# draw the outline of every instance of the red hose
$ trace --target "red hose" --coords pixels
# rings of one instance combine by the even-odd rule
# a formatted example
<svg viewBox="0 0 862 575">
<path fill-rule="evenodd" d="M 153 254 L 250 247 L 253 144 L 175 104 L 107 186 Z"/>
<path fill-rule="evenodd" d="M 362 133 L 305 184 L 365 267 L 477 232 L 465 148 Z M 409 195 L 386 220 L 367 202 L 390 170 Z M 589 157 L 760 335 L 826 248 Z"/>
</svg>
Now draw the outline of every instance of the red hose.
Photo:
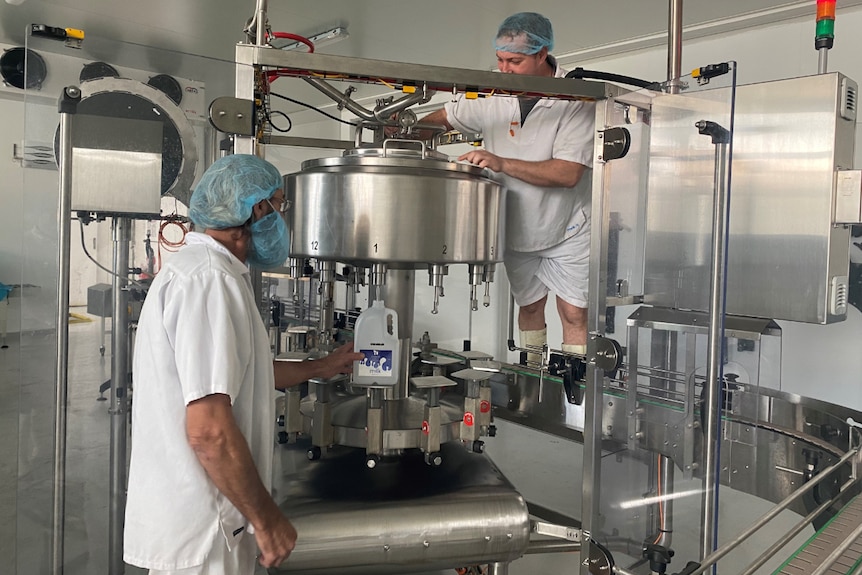
<svg viewBox="0 0 862 575">
<path fill-rule="evenodd" d="M 304 37 L 299 35 L 286 32 L 271 32 L 272 36 L 276 38 L 290 39 L 304 44 L 308 47 L 308 53 L 314 53 L 314 46 L 312 42 L 308 39 Z"/>
<path fill-rule="evenodd" d="M 314 44 L 307 38 L 296 34 L 285 32 L 272 32 L 271 36 L 275 38 L 289 39 L 305 44 L 308 48 L 308 53 L 314 53 Z M 267 81 L 270 83 L 279 77 L 278 70 L 267 72 Z"/>
</svg>

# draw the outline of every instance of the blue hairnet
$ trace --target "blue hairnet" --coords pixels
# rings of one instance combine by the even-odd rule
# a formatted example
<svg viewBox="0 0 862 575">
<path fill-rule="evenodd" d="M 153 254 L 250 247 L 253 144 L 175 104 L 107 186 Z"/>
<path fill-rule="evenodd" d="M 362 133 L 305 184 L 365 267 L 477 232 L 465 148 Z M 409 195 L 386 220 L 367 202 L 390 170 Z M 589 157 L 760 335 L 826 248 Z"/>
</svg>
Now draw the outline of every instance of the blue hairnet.
<svg viewBox="0 0 862 575">
<path fill-rule="evenodd" d="M 277 168 L 270 163 L 254 155 L 235 154 L 220 158 L 208 168 L 195 188 L 190 201 L 189 216 L 195 226 L 206 229 L 223 229 L 242 225 L 251 218 L 253 206 L 260 201 L 271 198 L 277 190 L 283 186 L 283 179 Z"/>
<path fill-rule="evenodd" d="M 531 55 L 537 53 L 546 46 L 549 52 L 553 49 L 554 43 L 552 26 L 549 20 L 541 14 L 530 12 L 521 12 L 508 17 L 503 21 L 498 30 L 495 41 L 495 50 L 499 51 Z"/>
</svg>

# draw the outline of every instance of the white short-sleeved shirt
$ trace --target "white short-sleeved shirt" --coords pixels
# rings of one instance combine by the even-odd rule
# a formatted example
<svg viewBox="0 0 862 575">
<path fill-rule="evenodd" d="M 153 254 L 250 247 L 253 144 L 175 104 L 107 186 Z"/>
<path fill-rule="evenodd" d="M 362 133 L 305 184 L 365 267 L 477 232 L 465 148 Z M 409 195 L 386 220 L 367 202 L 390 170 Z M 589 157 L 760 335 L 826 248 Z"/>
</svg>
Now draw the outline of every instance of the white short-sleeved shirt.
<svg viewBox="0 0 862 575">
<path fill-rule="evenodd" d="M 252 526 L 214 485 L 186 440 L 186 404 L 212 394 L 227 394 L 231 399 L 234 418 L 248 444 L 265 488 L 271 488 L 274 403 L 274 377 L 268 337 L 255 303 L 248 268 L 212 237 L 191 232 L 184 247 L 163 267 L 151 286 L 139 320 L 133 364 L 132 450 L 125 524 L 124 560 L 133 565 L 166 571 L 202 565 L 217 537 L 223 537 L 231 549 Z"/>
<path fill-rule="evenodd" d="M 529 113 L 522 126 L 520 120 L 520 106 L 517 98 L 498 96 L 482 99 L 467 99 L 462 96 L 445 105 L 448 122 L 461 132 L 479 132 L 483 134 L 484 146 L 489 152 L 502 157 L 530 161 L 543 161 L 553 159 L 569 160 L 592 169 L 595 116 L 595 105 L 590 102 L 541 99 Z M 506 233 L 508 249 L 526 252 L 542 250 L 554 246 L 588 228 L 591 198 L 591 170 L 587 170 L 574 188 L 560 188 L 536 186 L 505 174 L 497 174 L 498 178 L 507 188 Z M 555 77 L 565 76 L 566 71 L 556 66 Z"/>
</svg>

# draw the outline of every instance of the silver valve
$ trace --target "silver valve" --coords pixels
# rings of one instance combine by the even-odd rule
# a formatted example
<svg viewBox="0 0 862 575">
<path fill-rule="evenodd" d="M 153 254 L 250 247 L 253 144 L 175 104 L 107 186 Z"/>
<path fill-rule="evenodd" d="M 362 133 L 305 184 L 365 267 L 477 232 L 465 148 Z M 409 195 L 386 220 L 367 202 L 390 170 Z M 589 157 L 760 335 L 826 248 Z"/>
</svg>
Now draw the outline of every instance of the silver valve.
<svg viewBox="0 0 862 575">
<path fill-rule="evenodd" d="M 371 286 L 386 286 L 386 277 L 387 269 L 386 264 L 380 263 L 376 263 L 372 265 L 371 272 Z"/>
<path fill-rule="evenodd" d="M 353 268 L 351 275 L 354 293 L 359 294 L 361 287 L 365 285 L 365 272 L 364 268 Z"/>
<path fill-rule="evenodd" d="M 491 302 L 490 293 L 490 285 L 494 280 L 496 264 L 485 264 L 483 268 L 483 279 L 485 286 L 485 291 L 483 301 L 483 307 L 489 307 Z"/>
<path fill-rule="evenodd" d="M 293 280 L 299 280 L 302 276 L 303 264 L 303 260 L 300 258 L 289 258 L 289 275 Z"/>
<path fill-rule="evenodd" d="M 335 281 L 335 263 L 331 261 L 318 261 L 319 282 L 324 283 L 330 283 Z"/>
<path fill-rule="evenodd" d="M 477 288 L 483 281 L 484 273 L 484 269 L 478 265 L 474 264 L 469 264 L 468 267 L 469 280 L 471 288 L 470 289 L 470 294 L 471 308 L 474 312 L 478 310 Z"/>
<path fill-rule="evenodd" d="M 300 280 L 302 276 L 303 266 L 303 260 L 300 258 L 289 258 L 289 275 L 293 282 L 293 290 L 292 297 L 294 302 L 298 304 L 300 301 Z"/>
<path fill-rule="evenodd" d="M 434 298 L 431 313 L 436 315 L 438 312 L 439 302 L 439 298 L 444 296 L 443 277 L 448 274 L 448 266 L 441 264 L 431 264 L 428 269 L 429 275 L 429 285 L 434 288 Z"/>
</svg>

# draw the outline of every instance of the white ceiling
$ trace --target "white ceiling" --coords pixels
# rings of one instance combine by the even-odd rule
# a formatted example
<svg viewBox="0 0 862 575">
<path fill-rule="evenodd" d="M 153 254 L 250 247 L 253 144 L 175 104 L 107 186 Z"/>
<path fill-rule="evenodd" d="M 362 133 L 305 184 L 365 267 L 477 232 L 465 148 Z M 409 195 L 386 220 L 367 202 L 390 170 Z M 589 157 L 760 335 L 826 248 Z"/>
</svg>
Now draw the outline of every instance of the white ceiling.
<svg viewBox="0 0 862 575">
<path fill-rule="evenodd" d="M 571 63 L 626 50 L 666 44 L 669 0 L 268 0 L 271 29 L 309 36 L 339 25 L 348 28 L 349 39 L 319 48 L 320 52 L 346 56 L 473 69 L 491 69 L 496 62 L 491 43 L 500 22 L 509 14 L 526 10 L 544 13 L 554 24 L 556 39 L 554 53 Z M 85 29 L 87 58 L 205 81 L 208 95 L 232 94 L 234 44 L 243 39 L 242 27 L 254 12 L 255 0 L 27 0 L 16 6 L 0 0 L 0 43 L 23 45 L 29 23 Z M 686 39 L 803 16 L 814 18 L 816 0 L 688 0 L 682 3 Z M 318 105 L 332 102 L 301 82 L 289 83 L 293 97 Z M 144 63 L 130 61 L 133 43 L 208 57 L 204 65 L 202 59 L 181 58 L 166 51 L 140 51 Z M 841 7 L 862 5 L 862 0 L 841 0 Z M 114 42 L 99 42 L 99 38 L 126 43 L 120 51 Z M 362 90 L 356 97 L 374 97 L 368 90 Z M 289 112 L 297 108 L 280 103 Z"/>
<path fill-rule="evenodd" d="M 320 49 L 324 52 L 368 58 L 481 69 L 490 68 L 495 62 L 490 42 L 500 21 L 511 13 L 524 10 L 541 12 L 553 22 L 557 38 L 555 54 L 565 54 L 636 38 L 666 34 L 669 0 L 269 0 L 270 22 L 274 30 L 309 35 L 338 25 L 347 27 L 351 36 L 343 42 Z M 254 0 L 25 0 L 19 7 L 0 1 L 0 41 L 23 45 L 26 26 L 31 22 L 84 29 L 87 34 L 229 60 L 233 59 L 233 45 L 242 38 L 241 28 L 254 11 Z M 775 20 L 814 11 L 815 1 L 757 0 L 689 0 L 683 3 L 683 24 L 689 29 L 743 15 L 757 15 Z M 745 17 L 736 19 L 739 25 L 745 25 Z M 843 1 L 842 6 L 859 2 Z"/>
</svg>

